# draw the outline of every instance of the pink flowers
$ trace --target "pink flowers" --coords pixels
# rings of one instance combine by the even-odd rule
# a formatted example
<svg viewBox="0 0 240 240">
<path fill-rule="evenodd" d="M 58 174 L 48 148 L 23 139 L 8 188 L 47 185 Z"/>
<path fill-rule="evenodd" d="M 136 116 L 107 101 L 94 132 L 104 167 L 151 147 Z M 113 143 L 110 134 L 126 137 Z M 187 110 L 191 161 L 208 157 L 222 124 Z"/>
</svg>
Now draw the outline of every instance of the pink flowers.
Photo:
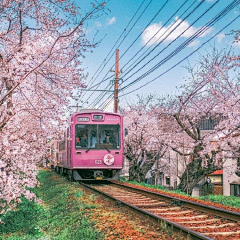
<svg viewBox="0 0 240 240">
<path fill-rule="evenodd" d="M 82 34 L 84 21 L 99 12 L 104 6 L 97 6 L 82 19 L 75 5 L 64 0 L 60 0 L 55 3 L 48 1 L 24 1 L 19 5 L 17 0 L 0 1 L 0 47 L 0 137 L 0 198 L 3 202 L 1 208 L 7 207 L 11 209 L 15 207 L 22 194 L 31 200 L 36 196 L 27 189 L 37 185 L 37 167 L 45 164 L 48 146 L 47 138 L 58 139 L 65 125 L 64 117 L 66 113 L 64 106 L 69 105 L 69 98 L 75 89 L 85 87 L 83 70 L 79 66 L 81 65 L 83 48 L 94 48 Z M 79 98 L 79 92 L 75 97 Z"/>
</svg>

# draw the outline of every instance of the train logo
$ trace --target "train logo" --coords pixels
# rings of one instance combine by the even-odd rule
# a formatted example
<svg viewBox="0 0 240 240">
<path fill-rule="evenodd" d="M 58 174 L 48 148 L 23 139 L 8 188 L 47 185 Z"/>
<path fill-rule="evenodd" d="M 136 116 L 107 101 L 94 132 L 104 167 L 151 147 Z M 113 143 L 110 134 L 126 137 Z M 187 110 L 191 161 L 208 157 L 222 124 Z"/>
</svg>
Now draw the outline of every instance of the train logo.
<svg viewBox="0 0 240 240">
<path fill-rule="evenodd" d="M 109 166 L 113 164 L 114 162 L 114 156 L 111 154 L 107 154 L 105 155 L 103 160 L 105 164 Z"/>
</svg>

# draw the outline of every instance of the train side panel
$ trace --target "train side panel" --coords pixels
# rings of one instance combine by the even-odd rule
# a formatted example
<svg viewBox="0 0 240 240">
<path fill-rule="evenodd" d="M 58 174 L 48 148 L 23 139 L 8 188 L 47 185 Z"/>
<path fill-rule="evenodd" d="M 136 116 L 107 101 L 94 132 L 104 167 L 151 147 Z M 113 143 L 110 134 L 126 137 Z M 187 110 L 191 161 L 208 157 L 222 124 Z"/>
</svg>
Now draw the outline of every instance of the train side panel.
<svg viewBox="0 0 240 240">
<path fill-rule="evenodd" d="M 65 132 L 64 140 L 59 142 L 58 145 L 58 166 L 63 168 L 70 169 L 71 169 L 71 147 L 72 143 L 71 134 L 71 125 L 67 130 L 66 134 Z"/>
</svg>

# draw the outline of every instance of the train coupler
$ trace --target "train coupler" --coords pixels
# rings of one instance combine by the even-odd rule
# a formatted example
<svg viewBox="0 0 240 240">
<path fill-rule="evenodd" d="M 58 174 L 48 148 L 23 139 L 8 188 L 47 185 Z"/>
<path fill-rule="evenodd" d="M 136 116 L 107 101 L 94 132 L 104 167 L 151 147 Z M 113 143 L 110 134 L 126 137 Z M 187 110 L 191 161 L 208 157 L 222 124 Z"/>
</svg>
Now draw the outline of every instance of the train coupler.
<svg viewBox="0 0 240 240">
<path fill-rule="evenodd" d="M 95 171 L 94 174 L 94 178 L 97 180 L 102 180 L 103 178 L 103 172 L 101 171 Z"/>
</svg>

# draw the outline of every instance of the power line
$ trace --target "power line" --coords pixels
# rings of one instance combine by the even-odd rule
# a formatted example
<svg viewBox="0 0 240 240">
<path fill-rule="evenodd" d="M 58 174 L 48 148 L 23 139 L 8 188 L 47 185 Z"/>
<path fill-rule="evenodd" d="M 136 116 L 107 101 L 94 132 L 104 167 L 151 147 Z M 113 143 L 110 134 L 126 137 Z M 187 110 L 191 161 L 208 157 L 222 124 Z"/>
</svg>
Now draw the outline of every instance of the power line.
<svg viewBox="0 0 240 240">
<path fill-rule="evenodd" d="M 225 13 L 224 11 L 220 12 L 217 16 L 207 23 L 210 25 L 205 26 L 200 29 L 194 34 L 186 41 L 183 43 L 170 54 L 165 58 L 162 60 L 152 68 L 146 72 L 141 76 L 130 83 L 126 86 L 120 88 L 122 89 L 118 91 L 122 91 L 127 88 L 131 86 L 147 76 L 158 68 L 172 58 L 198 37 L 205 32 L 213 25 L 217 22 L 230 11 L 233 7 L 233 5 L 231 6 L 233 3 L 235 7 L 237 3 L 238 5 L 240 1 L 234 1 L 225 8 Z M 163 73 L 161 74 L 156 78 L 145 84 L 139 88 L 125 94 L 120 95 L 121 97 L 129 94 L 143 87 L 153 81 L 154 81 L 160 77 L 164 74 L 172 69 L 188 58 L 190 56 L 197 51 L 204 45 L 217 35 L 216 33 L 215 35 L 199 47 L 199 48 L 169 69 Z M 96 102 L 96 98 L 95 100 L 95 105 L 101 101 L 109 92 L 106 92 L 100 95 L 102 97 L 98 97 Z M 108 98 L 105 102 L 101 104 L 101 106 L 105 107 L 113 100 Z M 194 23 L 203 16 L 206 12 L 200 16 Z M 215 2 L 213 6 L 206 11 L 209 11 L 215 4 L 219 1 Z M 219 31 L 219 34 L 222 30 L 226 29 L 224 28 Z M 194 26 L 193 25 L 192 23 L 189 27 L 190 27 Z M 171 44 L 175 41 L 176 41 L 176 39 L 170 43 Z M 185 32 L 182 32 L 182 33 L 179 37 Z M 137 65 L 140 63 L 136 64 Z"/>
<path fill-rule="evenodd" d="M 205 0 L 203 0 L 187 15 L 179 24 L 178 23 L 176 27 L 175 25 L 175 28 L 171 30 L 169 34 L 155 47 L 154 46 L 153 50 L 149 51 L 151 52 L 147 54 L 147 56 L 158 46 L 159 46 L 160 43 L 165 39 L 180 25 L 181 25 L 182 22 L 188 17 L 196 10 L 199 8 L 204 1 Z M 128 74 L 132 69 L 136 67 L 142 60 L 140 60 L 133 68 L 122 77 L 122 78 Z M 125 80 L 125 81 L 127 80 L 138 72 L 140 69 L 137 70 L 137 71 Z M 141 68 L 141 69 L 147 65 L 150 61 L 142 67 Z M 121 89 L 123 89 L 127 88 L 125 87 L 123 88 Z M 184 14 L 186 12 L 185 10 Z M 145 30 L 147 28 L 146 26 Z M 167 48 L 166 46 L 165 50 Z M 145 55 L 144 59 L 146 57 Z M 106 92 L 105 96 L 107 94 Z M 147 26 L 149 25 L 148 23 Z M 169 30 L 168 28 L 167 31 Z M 153 60 L 152 58 L 151 61 Z M 158 12 L 159 14 L 159 11 Z"/>
<path fill-rule="evenodd" d="M 118 47 L 120 46 L 123 41 L 133 28 L 136 24 L 138 20 L 142 17 L 143 14 L 149 6 L 152 1 L 153 0 L 151 0 L 145 8 L 141 14 L 135 22 L 131 28 L 128 32 L 126 36 L 124 38 Z M 169 0 L 167 0 L 154 16 L 146 26 L 143 31 L 147 28 L 162 10 L 165 7 Z M 120 58 L 119 61 L 125 54 L 133 45 L 141 35 L 141 32 L 128 48 L 123 54 Z"/>
<path fill-rule="evenodd" d="M 143 33 L 145 29 L 146 30 L 157 16 L 158 16 L 163 9 L 165 7 L 169 0 L 167 0 L 163 5 L 157 12 L 154 16 L 149 22 L 146 26 L 141 32 L 130 45 L 125 51 L 122 55 L 120 59 L 118 60 L 122 60 L 121 59 L 129 50 L 133 45 L 139 38 L 142 34 L 142 31 Z M 186 0 L 185 3 L 188 1 L 190 0 Z M 125 63 L 124 67 L 126 65 Z"/>
<path fill-rule="evenodd" d="M 108 92 L 102 92 L 91 104 L 90 106 L 89 104 L 89 108 L 94 108 L 98 103 Z M 109 92 L 112 87 L 112 84 L 111 81 L 105 89 L 107 90 L 108 88 Z"/>
<path fill-rule="evenodd" d="M 239 3 L 239 0 L 238 1 L 234 1 L 230 4 L 213 18 L 203 27 L 201 28 L 188 39 L 177 48 L 170 54 L 162 60 L 152 68 L 135 80 L 130 83 L 126 86 L 121 89 L 125 89 L 129 87 L 142 79 L 154 71 L 163 64 L 178 53 L 193 41 L 199 36 L 203 34 L 205 32 L 218 21 L 224 16 L 231 10 Z M 195 22 L 199 20 L 206 12 L 198 18 Z M 156 55 L 155 56 L 154 58 L 160 54 L 161 52 Z M 188 27 L 184 32 L 179 35 L 181 35 L 188 29 Z M 174 41 L 178 38 L 180 37 L 178 36 Z M 209 10 L 208 8 L 207 12 Z M 145 63 L 144 67 L 146 65 Z"/>
<path fill-rule="evenodd" d="M 158 11 L 146 26 L 132 43 L 127 49 L 124 53 L 123 55 L 131 48 L 136 41 L 141 35 L 141 34 L 151 23 L 162 10 L 168 2 L 167 0 L 165 3 Z M 174 13 L 167 21 L 163 26 L 164 27 L 177 12 L 189 1 L 187 0 L 174 12 Z M 110 100 L 104 104 L 103 107 L 105 108 L 110 104 L 112 100 Z M 146 43 L 130 61 L 145 47 L 147 43 Z M 182 15 L 195 3 L 196 2 L 192 3 L 188 9 L 186 10 L 185 11 Z M 158 32 L 152 37 L 153 38 Z M 150 40 L 148 42 L 152 40 L 150 38 Z M 122 55 L 120 59 L 123 57 Z M 123 66 L 126 66 L 127 62 L 126 64 Z M 123 91 L 121 90 L 123 89 L 119 90 L 119 91 Z M 126 100 L 127 102 L 127 99 Z"/>
<path fill-rule="evenodd" d="M 122 69 L 132 61 L 147 45 L 156 35 L 157 37 L 157 35 L 167 24 L 181 9 L 189 0 L 187 0 L 169 17 L 168 19 L 159 29 L 151 38 L 147 41 L 135 55 L 126 63 L 125 64 L 122 68 Z M 128 70 L 131 66 L 137 62 L 139 58 L 141 58 L 150 48 L 149 46 L 138 58 L 138 59 L 131 64 L 130 64 L 126 70 Z M 199 0 L 195 0 L 179 17 L 181 20 L 181 18 L 194 4 L 194 3 L 198 1 Z M 153 44 L 154 44 L 166 33 L 169 28 L 167 28 L 167 30 L 159 37 L 155 41 Z M 144 31 L 145 30 L 141 31 L 144 32 Z"/>
<path fill-rule="evenodd" d="M 143 4 L 144 4 L 145 0 L 140 4 L 140 5 L 135 13 L 131 19 L 128 23 L 127 25 L 120 36 L 111 49 L 100 66 L 90 81 L 93 79 L 96 74 L 103 64 L 104 64 L 103 68 L 102 69 L 98 74 L 93 81 L 94 82 L 103 70 L 107 64 L 110 60 L 114 53 L 110 56 L 107 62 L 106 61 L 107 58 L 113 50 L 115 46 L 116 46 L 118 42 L 126 31 L 126 30 L 129 26 L 139 11 Z M 133 26 L 128 32 L 128 34 L 124 36 L 123 40 L 121 42 L 118 46 L 119 47 L 133 28 Z M 100 87 L 98 86 L 106 80 L 103 80 L 94 86 L 92 87 Z M 89 100 L 89 98 L 93 95 L 91 94 L 85 102 Z M 139 19 L 139 17 L 136 22 L 132 25 L 134 26 Z M 146 10 L 146 8 L 145 8 L 143 12 L 145 12 Z M 150 4 L 150 3 L 146 6 L 148 7 Z M 107 73 L 104 78 L 106 77 L 108 73 Z M 143 13 L 140 15 L 142 16 Z M 105 65 L 104 63 L 105 61 Z"/>
<path fill-rule="evenodd" d="M 189 57 L 199 50 L 201 48 L 207 43 L 210 41 L 225 29 L 229 26 L 240 17 L 240 15 L 239 15 L 236 17 L 229 23 L 219 31 L 215 34 L 209 39 L 202 44 L 198 48 L 188 55 L 174 65 L 170 68 L 150 81 L 149 81 L 143 85 L 125 94 L 120 95 L 119 97 L 125 96 L 138 90 L 161 77 L 162 76 L 177 66 L 184 61 Z"/>
<path fill-rule="evenodd" d="M 137 62 L 123 77 L 123 78 L 135 68 L 148 56 L 165 40 L 184 22 L 188 17 L 192 14 L 203 4 L 204 0 L 202 0 L 200 3 L 177 24 L 175 26 L 154 48 L 146 55 Z M 192 27 L 192 23 L 186 30 L 182 32 L 172 41 L 157 54 L 146 63 L 129 76 L 125 81 L 126 81 L 137 73 L 139 72 L 139 70 L 144 68 L 145 67 L 158 56 L 171 45 L 181 36 L 191 27 Z M 202 17 L 212 6 L 202 14 L 194 23 Z M 164 35 L 167 31 L 171 29 L 172 25 L 170 25 L 170 27 L 162 34 Z M 214 5 L 219 1 L 219 0 L 214 3 Z"/>
</svg>

